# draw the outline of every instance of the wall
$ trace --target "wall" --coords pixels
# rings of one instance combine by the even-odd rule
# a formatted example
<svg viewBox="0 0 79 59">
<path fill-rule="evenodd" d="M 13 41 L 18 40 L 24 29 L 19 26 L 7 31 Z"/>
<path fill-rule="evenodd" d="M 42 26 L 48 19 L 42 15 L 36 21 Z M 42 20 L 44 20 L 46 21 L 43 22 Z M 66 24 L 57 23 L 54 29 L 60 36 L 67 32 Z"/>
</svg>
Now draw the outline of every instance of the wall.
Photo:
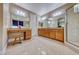
<svg viewBox="0 0 79 59">
<path fill-rule="evenodd" d="M 30 13 L 30 24 L 32 31 L 32 36 L 37 36 L 37 15 L 36 15 L 32 13 Z"/>
<path fill-rule="evenodd" d="M 4 4 L 0 3 L 0 54 L 2 54 L 1 50 L 2 52 L 2 42 L 3 36 L 2 38 L 3 34 L 3 5 Z"/>
<path fill-rule="evenodd" d="M 39 26 L 39 22 L 41 19 L 41 17 L 39 16 L 37 16 L 37 28 L 40 28 L 42 26 Z"/>
<path fill-rule="evenodd" d="M 11 27 L 10 26 L 10 17 L 9 8 L 9 4 L 8 3 L 4 3 L 3 6 L 3 34 L 2 47 L 2 53 L 5 54 L 7 45 L 7 28 Z"/>
</svg>

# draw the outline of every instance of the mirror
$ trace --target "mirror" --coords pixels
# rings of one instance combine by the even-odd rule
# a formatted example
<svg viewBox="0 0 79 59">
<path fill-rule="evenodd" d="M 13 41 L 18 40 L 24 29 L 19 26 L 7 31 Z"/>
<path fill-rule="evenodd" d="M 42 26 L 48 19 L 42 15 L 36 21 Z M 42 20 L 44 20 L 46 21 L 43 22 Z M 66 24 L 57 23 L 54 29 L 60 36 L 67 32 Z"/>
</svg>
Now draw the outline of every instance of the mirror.
<svg viewBox="0 0 79 59">
<path fill-rule="evenodd" d="M 59 18 L 58 21 L 58 27 L 64 27 L 65 19 L 63 18 Z"/>
<path fill-rule="evenodd" d="M 14 4 L 10 4 L 10 8 L 9 6 L 10 10 L 10 16 L 11 20 L 10 24 L 11 22 L 11 27 L 14 28 L 21 28 L 19 27 L 24 28 L 30 28 L 30 21 L 29 14 L 30 12 L 26 10 L 25 9 L 18 6 Z M 17 26 L 13 26 L 16 24 L 13 25 L 13 20 L 17 21 Z M 14 23 L 16 23 L 15 21 Z M 21 26 L 18 26 L 19 25 Z"/>
<path fill-rule="evenodd" d="M 38 28 L 47 28 L 48 24 L 47 26 L 47 17 L 45 16 L 43 17 L 41 17 L 39 21 L 38 19 Z"/>
</svg>

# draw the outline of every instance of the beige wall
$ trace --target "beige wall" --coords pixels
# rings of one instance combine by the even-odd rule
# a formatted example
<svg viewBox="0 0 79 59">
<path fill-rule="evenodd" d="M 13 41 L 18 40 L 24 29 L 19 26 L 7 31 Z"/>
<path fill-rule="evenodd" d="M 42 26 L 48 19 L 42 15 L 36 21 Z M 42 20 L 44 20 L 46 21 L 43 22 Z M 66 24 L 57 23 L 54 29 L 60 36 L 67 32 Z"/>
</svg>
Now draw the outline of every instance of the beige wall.
<svg viewBox="0 0 79 59">
<path fill-rule="evenodd" d="M 4 3 L 3 6 L 3 33 L 2 46 L 2 53 L 4 54 L 6 52 L 7 42 L 7 28 L 9 28 L 10 24 L 10 17 L 9 8 L 9 4 L 8 3 Z"/>
<path fill-rule="evenodd" d="M 32 31 L 32 36 L 37 36 L 37 29 L 38 31 L 37 26 L 37 15 L 36 15 L 32 13 L 30 13 L 30 24 Z"/>
<path fill-rule="evenodd" d="M 2 42 L 3 37 L 2 39 L 3 31 L 3 5 L 4 4 L 0 3 L 0 52 L 1 50 L 2 46 L 1 48 Z"/>
</svg>

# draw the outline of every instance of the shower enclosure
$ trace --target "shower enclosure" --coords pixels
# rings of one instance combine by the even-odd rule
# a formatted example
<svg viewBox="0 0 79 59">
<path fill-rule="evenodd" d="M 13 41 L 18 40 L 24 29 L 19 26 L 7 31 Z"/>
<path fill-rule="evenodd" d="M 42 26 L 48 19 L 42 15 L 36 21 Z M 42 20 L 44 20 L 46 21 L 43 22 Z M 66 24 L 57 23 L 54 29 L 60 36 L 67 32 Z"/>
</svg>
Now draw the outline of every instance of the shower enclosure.
<svg viewBox="0 0 79 59">
<path fill-rule="evenodd" d="M 67 42 L 68 42 L 78 47 L 79 47 L 79 4 L 75 4 L 75 5 L 68 9 L 67 12 Z"/>
</svg>

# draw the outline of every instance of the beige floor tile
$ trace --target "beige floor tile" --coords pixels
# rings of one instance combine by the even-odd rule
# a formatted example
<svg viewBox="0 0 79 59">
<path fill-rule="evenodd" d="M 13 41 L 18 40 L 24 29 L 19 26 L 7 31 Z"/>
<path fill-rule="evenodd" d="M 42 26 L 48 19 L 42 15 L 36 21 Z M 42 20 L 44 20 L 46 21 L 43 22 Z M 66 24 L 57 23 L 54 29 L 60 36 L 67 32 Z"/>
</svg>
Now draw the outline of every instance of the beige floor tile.
<svg viewBox="0 0 79 59">
<path fill-rule="evenodd" d="M 71 55 L 76 55 L 77 53 L 73 51 L 73 50 L 68 47 L 63 44 L 65 43 L 61 43 L 61 42 L 50 39 L 43 37 L 34 37 L 30 40 L 23 41 L 23 43 L 21 44 L 17 44 L 13 46 L 7 48 L 6 55 L 68 55 L 66 54 Z"/>
</svg>

